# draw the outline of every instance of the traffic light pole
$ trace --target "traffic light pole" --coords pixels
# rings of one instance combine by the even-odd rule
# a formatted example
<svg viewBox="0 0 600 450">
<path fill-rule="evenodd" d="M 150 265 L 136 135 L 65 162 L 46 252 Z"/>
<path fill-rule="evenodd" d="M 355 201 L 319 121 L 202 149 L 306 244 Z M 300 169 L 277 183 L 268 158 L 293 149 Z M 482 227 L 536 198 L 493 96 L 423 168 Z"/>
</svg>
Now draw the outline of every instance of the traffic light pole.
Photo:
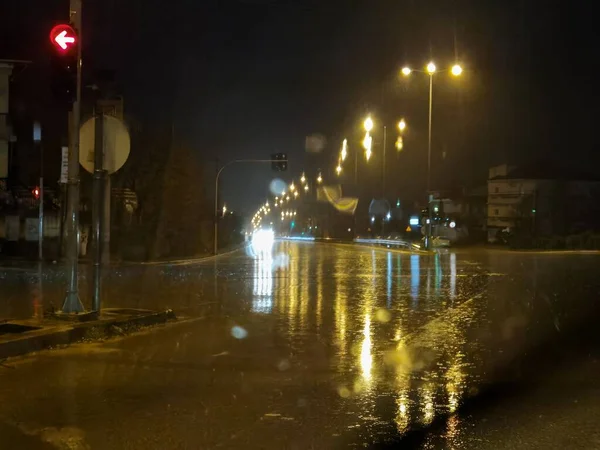
<svg viewBox="0 0 600 450">
<path fill-rule="evenodd" d="M 215 179 L 215 191 L 214 214 L 214 255 L 216 256 L 218 253 L 218 221 L 219 217 L 218 210 L 219 210 L 218 199 L 219 179 L 220 175 L 225 168 L 233 164 L 238 163 L 271 163 L 275 162 L 279 163 L 286 162 L 287 164 L 287 159 L 283 160 L 273 159 L 241 159 L 237 160 L 233 160 L 226 163 L 217 171 Z"/>
<path fill-rule="evenodd" d="M 78 260 L 79 238 L 79 142 L 80 120 L 81 80 L 82 61 L 81 54 L 82 18 L 82 9 L 81 0 L 70 0 L 70 17 L 78 33 L 79 45 L 77 45 L 77 75 L 76 98 L 73 104 L 71 119 L 71 131 L 68 161 L 68 173 L 67 186 L 68 190 L 67 213 L 67 241 L 66 256 L 68 271 L 68 283 L 66 295 L 62 309 L 62 313 L 76 313 L 83 312 L 84 308 L 79 298 L 78 285 Z"/>
</svg>

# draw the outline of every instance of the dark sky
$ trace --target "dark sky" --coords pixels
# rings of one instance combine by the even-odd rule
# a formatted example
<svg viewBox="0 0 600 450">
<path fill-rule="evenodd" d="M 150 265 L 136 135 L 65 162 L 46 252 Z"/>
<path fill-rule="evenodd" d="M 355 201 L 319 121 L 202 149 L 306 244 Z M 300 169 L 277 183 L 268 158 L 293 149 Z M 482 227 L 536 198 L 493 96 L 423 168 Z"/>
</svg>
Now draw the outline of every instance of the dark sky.
<svg viewBox="0 0 600 450">
<path fill-rule="evenodd" d="M 390 159 L 394 188 L 401 197 L 414 195 L 424 188 L 427 135 L 427 81 L 425 77 L 399 78 L 398 71 L 406 63 L 422 68 L 432 58 L 442 69 L 459 60 L 467 70 L 461 79 L 452 80 L 445 74 L 435 75 L 433 125 L 433 180 L 442 187 L 473 184 L 485 179 L 489 165 L 504 162 L 521 162 L 544 158 L 594 171 L 599 161 L 595 127 L 598 116 L 597 72 L 599 40 L 591 2 L 578 1 L 557 3 L 536 1 L 424 0 L 396 1 L 276 0 L 88 0 L 84 2 L 86 66 L 115 68 L 124 90 L 126 111 L 137 120 L 161 124 L 173 123 L 179 140 L 188 142 L 202 160 L 268 157 L 271 152 L 288 151 L 291 160 L 289 175 L 297 176 L 307 164 L 303 137 L 317 131 L 328 138 L 328 148 L 318 164 L 330 174 L 342 137 L 350 139 L 350 151 L 358 147 L 360 123 L 367 111 L 372 113 L 378 124 L 388 124 L 389 131 L 401 115 L 410 123 L 404 153 Z M 35 39 L 45 39 L 47 24 L 64 5 L 64 0 L 23 0 L 0 8 L 1 38 L 11 40 L 17 31 L 26 33 L 27 52 L 35 53 Z M 264 196 L 273 174 L 268 167 L 240 166 L 228 169 L 223 178 L 224 200 L 234 208 L 253 209 Z M 362 171 L 374 178 L 378 175 L 378 130 L 374 161 Z"/>
</svg>

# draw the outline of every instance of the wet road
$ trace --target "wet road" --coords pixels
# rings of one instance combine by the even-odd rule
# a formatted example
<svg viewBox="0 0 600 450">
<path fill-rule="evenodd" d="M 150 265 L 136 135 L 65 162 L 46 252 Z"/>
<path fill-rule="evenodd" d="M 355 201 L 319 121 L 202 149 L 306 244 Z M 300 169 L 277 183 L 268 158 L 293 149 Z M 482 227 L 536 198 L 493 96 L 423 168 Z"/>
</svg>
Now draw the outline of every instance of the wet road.
<svg viewBox="0 0 600 450">
<path fill-rule="evenodd" d="M 106 277 L 106 306 L 169 307 L 196 320 L 100 344 L 86 344 L 9 362 L 8 367 L 0 367 L 0 448 L 51 448 L 192 448 L 341 448 L 393 442 L 402 438 L 415 447 L 520 448 L 525 441 L 506 437 L 507 418 L 537 414 L 534 407 L 528 412 L 514 402 L 512 387 L 537 372 L 537 381 L 551 380 L 560 356 L 581 347 L 580 331 L 596 324 L 600 280 L 597 274 L 600 255 L 575 253 L 524 253 L 477 250 L 427 255 L 338 245 L 282 242 L 269 254 L 252 255 L 242 251 L 196 264 L 113 267 Z M 61 304 L 63 284 L 61 267 L 45 267 L 40 288 L 36 267 L 13 267 L 1 273 L 0 316 L 25 316 L 33 311 L 35 302 Z M 478 399 L 491 397 L 495 406 L 510 398 L 512 402 L 484 415 L 503 423 L 487 423 L 488 435 L 473 433 L 474 427 L 484 430 Z M 522 398 L 547 398 L 539 390 L 519 391 Z M 582 361 L 586 373 L 594 373 L 592 361 Z M 493 388 L 509 384 L 508 390 L 494 394 Z M 563 393 L 573 385 L 559 387 Z"/>
</svg>

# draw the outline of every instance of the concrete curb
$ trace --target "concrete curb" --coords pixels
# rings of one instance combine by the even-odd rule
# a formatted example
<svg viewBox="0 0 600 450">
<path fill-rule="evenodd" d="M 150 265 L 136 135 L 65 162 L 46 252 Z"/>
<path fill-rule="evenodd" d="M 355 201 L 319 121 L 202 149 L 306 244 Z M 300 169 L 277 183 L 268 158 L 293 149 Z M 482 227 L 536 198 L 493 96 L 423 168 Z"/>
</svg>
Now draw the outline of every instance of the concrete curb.
<svg viewBox="0 0 600 450">
<path fill-rule="evenodd" d="M 71 344 L 88 339 L 100 339 L 123 335 L 126 331 L 168 322 L 176 319 L 175 314 L 170 310 L 160 312 L 145 310 L 128 310 L 131 314 L 119 314 L 120 309 L 106 309 L 99 320 L 84 322 L 67 322 L 55 319 L 33 320 L 9 321 L 1 325 L 9 323 L 17 326 L 32 327 L 32 331 L 27 331 L 17 334 L 0 334 L 0 359 L 18 356 L 38 351 Z"/>
</svg>

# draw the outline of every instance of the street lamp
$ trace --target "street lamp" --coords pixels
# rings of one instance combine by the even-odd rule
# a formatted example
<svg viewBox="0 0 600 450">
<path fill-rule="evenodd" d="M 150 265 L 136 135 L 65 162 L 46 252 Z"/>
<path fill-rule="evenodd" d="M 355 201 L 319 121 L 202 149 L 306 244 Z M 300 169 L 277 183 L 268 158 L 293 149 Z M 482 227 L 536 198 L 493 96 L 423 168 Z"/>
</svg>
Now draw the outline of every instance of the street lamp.
<svg viewBox="0 0 600 450">
<path fill-rule="evenodd" d="M 304 172 L 303 172 L 301 177 L 300 180 L 303 185 L 306 181 L 306 178 Z"/>
<path fill-rule="evenodd" d="M 429 62 L 425 68 L 425 72 L 429 77 L 429 102 L 428 125 L 428 146 L 427 169 L 427 184 L 428 206 L 430 202 L 429 198 L 431 190 L 430 182 L 431 174 L 431 147 L 432 125 L 432 109 L 433 87 L 433 77 L 437 70 L 436 66 L 433 62 Z M 426 248 L 430 248 L 431 232 L 431 212 L 429 207 L 429 221 L 427 222 L 428 226 L 426 238 Z M 450 71 L 453 76 L 461 76 L 463 69 L 459 64 L 455 64 L 451 67 Z M 407 76 L 411 74 L 412 70 L 407 67 L 402 69 L 403 75 Z"/>
<path fill-rule="evenodd" d="M 289 190 L 293 192 L 295 190 L 295 186 L 293 182 L 292 182 L 289 188 L 291 189 Z"/>
<path fill-rule="evenodd" d="M 374 125 L 372 119 L 369 115 L 365 120 L 363 125 L 367 133 L 371 131 L 372 130 Z"/>
<path fill-rule="evenodd" d="M 406 123 L 404 118 L 403 118 L 399 121 L 398 126 L 399 130 L 402 134 L 406 128 Z"/>
<path fill-rule="evenodd" d="M 322 177 L 321 173 L 319 173 L 317 179 L 317 181 L 319 184 L 322 183 L 323 180 Z"/>
<path fill-rule="evenodd" d="M 460 76 L 461 75 L 463 70 L 461 66 L 458 64 L 456 64 L 452 66 L 451 71 L 452 75 L 456 76 Z"/>
<path fill-rule="evenodd" d="M 336 174 L 339 176 L 341 174 L 342 170 L 341 164 L 339 162 L 338 164 L 335 170 L 336 170 Z"/>
<path fill-rule="evenodd" d="M 344 139 L 343 141 L 341 153 L 341 160 L 343 161 L 346 159 L 347 155 L 347 139 Z"/>
<path fill-rule="evenodd" d="M 308 184 L 307 183 L 304 187 L 305 192 L 308 192 L 309 188 Z"/>
</svg>

